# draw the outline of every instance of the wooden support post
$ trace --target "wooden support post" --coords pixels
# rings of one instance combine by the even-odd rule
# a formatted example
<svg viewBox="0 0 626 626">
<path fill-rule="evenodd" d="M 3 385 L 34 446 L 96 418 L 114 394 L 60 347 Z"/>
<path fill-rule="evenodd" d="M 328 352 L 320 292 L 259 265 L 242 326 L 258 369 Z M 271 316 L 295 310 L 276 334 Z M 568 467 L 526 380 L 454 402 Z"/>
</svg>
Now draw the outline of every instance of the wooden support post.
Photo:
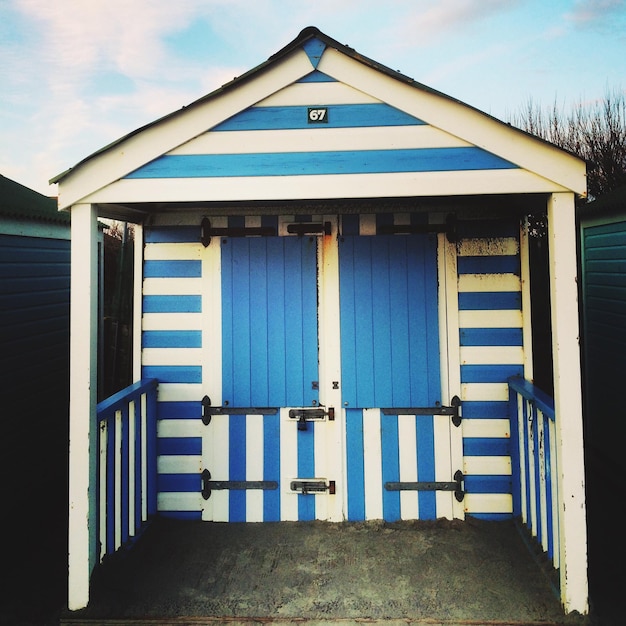
<svg viewBox="0 0 626 626">
<path fill-rule="evenodd" d="M 89 599 L 89 582 L 91 572 L 96 563 L 96 482 L 97 440 L 96 415 L 97 393 L 97 327 L 98 285 L 98 222 L 95 206 L 88 204 L 78 204 L 71 208 L 71 260 L 70 349 L 69 498 L 68 575 L 68 609 L 75 610 L 85 607 Z"/>
<path fill-rule="evenodd" d="M 587 554 L 585 487 L 582 410 L 581 373 L 579 343 L 575 210 L 573 193 L 553 193 L 548 201 L 548 220 L 554 385 L 558 466 L 561 601 L 567 613 L 577 611 L 583 614 L 588 613 Z"/>
</svg>

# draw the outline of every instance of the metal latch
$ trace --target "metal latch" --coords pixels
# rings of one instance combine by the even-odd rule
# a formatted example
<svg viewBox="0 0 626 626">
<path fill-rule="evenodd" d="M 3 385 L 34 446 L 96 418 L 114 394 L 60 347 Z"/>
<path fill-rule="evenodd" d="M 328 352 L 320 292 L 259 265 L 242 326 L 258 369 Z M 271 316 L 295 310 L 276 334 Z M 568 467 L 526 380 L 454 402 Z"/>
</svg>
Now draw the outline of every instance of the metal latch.
<svg viewBox="0 0 626 626">
<path fill-rule="evenodd" d="M 303 479 L 301 480 L 292 480 L 290 483 L 290 491 L 297 492 L 305 495 L 308 494 L 313 494 L 327 492 L 333 496 L 336 492 L 335 481 L 332 480 L 327 482 L 325 479 Z"/>
<path fill-rule="evenodd" d="M 461 470 L 457 470 L 454 475 L 454 481 L 448 482 L 429 481 L 413 482 L 386 482 L 384 486 L 387 491 L 454 491 L 455 497 L 458 502 L 463 501 L 465 492 L 463 488 L 464 484 L 464 475 Z"/>
<path fill-rule="evenodd" d="M 201 494 L 206 501 L 210 498 L 212 490 L 274 490 L 278 489 L 278 481 L 212 481 L 210 471 L 206 469 L 201 473 L 202 487 Z"/>
<path fill-rule="evenodd" d="M 451 400 L 450 406 L 418 407 L 402 407 L 380 408 L 383 415 L 450 415 L 452 422 L 456 427 L 460 426 L 462 419 L 460 413 L 461 401 L 459 397 L 455 395 Z"/>
<path fill-rule="evenodd" d="M 328 409 L 321 407 L 314 408 L 307 408 L 289 409 L 289 419 L 298 419 L 298 430 L 307 431 L 307 421 L 317 421 L 324 420 L 327 416 L 329 421 L 334 421 L 335 417 L 335 412 L 334 407 L 328 407 Z"/>
</svg>

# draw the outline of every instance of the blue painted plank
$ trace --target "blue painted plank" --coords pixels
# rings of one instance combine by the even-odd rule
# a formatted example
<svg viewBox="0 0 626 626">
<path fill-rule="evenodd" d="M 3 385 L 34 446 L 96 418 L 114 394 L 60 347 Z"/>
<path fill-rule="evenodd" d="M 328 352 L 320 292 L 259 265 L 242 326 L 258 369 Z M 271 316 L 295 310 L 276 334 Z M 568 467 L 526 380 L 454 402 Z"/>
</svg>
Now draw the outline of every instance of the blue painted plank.
<svg viewBox="0 0 626 626">
<path fill-rule="evenodd" d="M 400 492 L 396 491 L 387 491 L 384 487 L 385 482 L 395 482 L 399 481 L 399 460 L 398 437 L 398 421 L 397 416 L 384 416 L 381 422 L 381 441 L 382 463 L 383 499 L 383 520 L 390 522 L 401 520 L 400 501 Z"/>
<path fill-rule="evenodd" d="M 417 458 L 418 474 L 418 481 L 435 481 L 435 455 L 434 422 L 433 418 L 429 416 L 420 417 L 416 417 Z M 436 492 L 418 491 L 419 513 L 419 519 L 433 520 L 437 518 L 436 503 Z"/>
<path fill-rule="evenodd" d="M 302 46 L 303 49 L 309 58 L 310 61 L 314 68 L 317 68 L 320 60 L 323 53 L 326 48 L 326 44 L 322 41 L 316 38 L 312 38 L 304 42 Z"/>
<path fill-rule="evenodd" d="M 158 474 L 158 488 L 159 492 L 171 492 L 196 493 L 200 492 L 202 487 L 200 474 Z"/>
<path fill-rule="evenodd" d="M 338 82 L 337 80 L 330 76 L 319 71 L 320 70 L 316 70 L 298 80 L 297 83 L 306 83 L 329 82 Z"/>
<path fill-rule="evenodd" d="M 196 226 L 152 226 L 145 230 L 145 239 L 146 243 L 194 243 L 200 241 L 200 224 Z"/>
<path fill-rule="evenodd" d="M 390 264 L 390 253 L 388 245 L 372 245 L 370 249 L 371 261 L 371 295 L 368 294 L 368 299 L 371 304 L 371 336 L 372 340 L 371 349 L 373 353 L 373 381 L 374 401 L 373 406 L 393 406 L 393 377 L 404 364 L 397 362 L 395 353 L 392 361 L 391 329 L 394 322 L 391 317 L 395 309 L 390 296 L 390 283 L 393 273 Z M 377 243 L 386 244 L 385 238 Z M 374 238 L 369 238 L 367 242 L 375 242 Z M 394 266 L 393 270 L 399 269 Z"/>
<path fill-rule="evenodd" d="M 166 383 L 202 383 L 202 366 L 142 366 L 142 378 L 156 378 L 159 382 Z"/>
<path fill-rule="evenodd" d="M 269 348 L 267 356 L 268 382 L 268 406 L 286 406 L 287 390 L 287 369 L 289 361 L 289 347 L 290 342 L 285 332 L 286 324 L 286 301 L 290 296 L 290 290 L 285 279 L 285 269 L 284 238 L 273 238 L 268 241 L 267 274 L 270 278 L 267 282 L 267 294 L 268 308 L 271 312 L 268 319 L 267 338 Z"/>
<path fill-rule="evenodd" d="M 166 455 L 202 455 L 202 439 L 199 437 L 157 437 L 156 447 L 157 456 Z"/>
<path fill-rule="evenodd" d="M 238 481 L 242 481 L 246 480 L 246 450 L 247 442 L 246 423 L 247 417 L 244 415 L 232 415 L 228 417 L 229 421 L 229 480 Z M 246 522 L 246 490 L 229 490 L 229 522 Z"/>
<path fill-rule="evenodd" d="M 157 402 L 157 411 L 158 419 L 191 419 L 196 418 L 200 419 L 202 415 L 202 410 L 200 401 L 181 401 Z"/>
<path fill-rule="evenodd" d="M 192 313 L 201 312 L 201 296 L 197 295 L 145 295 L 143 298 L 143 313 Z"/>
<path fill-rule="evenodd" d="M 473 494 L 479 493 L 508 494 L 512 493 L 512 480 L 510 475 L 466 475 L 464 479 L 464 487 L 466 492 Z"/>
<path fill-rule="evenodd" d="M 268 245 L 269 239 L 259 237 L 248 240 L 250 262 L 248 271 L 249 277 L 248 287 L 249 301 L 249 327 L 250 339 L 249 343 L 250 383 L 250 400 L 252 405 L 265 406 L 269 404 L 268 398 L 269 392 L 269 355 L 271 348 L 268 342 L 268 318 L 271 305 L 267 298 L 267 287 L 271 279 L 267 274 L 268 258 Z"/>
<path fill-rule="evenodd" d="M 460 328 L 460 346 L 523 346 L 523 336 L 521 328 Z"/>
<path fill-rule="evenodd" d="M 280 483 L 280 456 L 279 452 L 280 442 L 280 415 L 265 415 L 263 418 L 263 469 L 264 473 L 263 480 L 270 481 L 275 481 L 279 483 L 279 489 L 264 491 L 263 506 L 263 521 L 268 522 L 273 522 L 280 521 L 281 488 Z"/>
<path fill-rule="evenodd" d="M 449 171 L 491 170 L 513 169 L 518 166 L 477 147 L 447 147 L 434 148 L 383 150 L 256 153 L 234 154 L 172 155 L 162 156 L 126 176 L 127 179 L 198 178 L 233 177 L 261 177 L 315 175 L 394 173 Z"/>
<path fill-rule="evenodd" d="M 152 330 L 152 331 L 142 331 L 142 348 L 202 348 L 202 332 L 193 330 Z"/>
<path fill-rule="evenodd" d="M 521 292 L 461 292 L 459 295 L 459 310 L 521 310 Z"/>
<path fill-rule="evenodd" d="M 144 278 L 158 278 L 201 277 L 201 261 L 197 260 L 146 260 L 144 263 Z"/>
<path fill-rule="evenodd" d="M 463 440 L 463 451 L 465 456 L 508 456 L 511 452 L 511 443 L 510 438 L 478 438 L 465 437 Z"/>
<path fill-rule="evenodd" d="M 237 114 L 213 128 L 211 132 L 251 130 L 284 130 L 323 127 L 329 128 L 396 126 L 423 125 L 424 122 L 385 103 L 352 104 L 326 105 L 322 102 L 312 104 L 321 107 L 326 107 L 328 111 L 328 123 L 316 125 L 311 125 L 308 120 L 308 106 L 291 106 L 251 107 Z"/>
<path fill-rule="evenodd" d="M 462 404 L 462 411 L 463 419 L 470 419 L 474 418 L 485 419 L 503 419 L 509 417 L 509 411 L 508 402 L 494 402 L 488 401 L 484 402 L 478 401 L 464 401 Z"/>
<path fill-rule="evenodd" d="M 506 383 L 511 376 L 523 376 L 523 365 L 479 365 L 461 365 L 461 383 Z"/>
<path fill-rule="evenodd" d="M 516 275 L 520 275 L 520 263 L 519 256 L 515 255 L 495 255 L 491 256 L 459 256 L 457 262 L 457 269 L 459 274 L 502 274 L 511 273 Z"/>
<path fill-rule="evenodd" d="M 365 520 L 365 495 L 364 470 L 363 413 L 361 409 L 346 409 L 346 435 L 347 497 L 348 521 L 360 521 Z"/>
</svg>

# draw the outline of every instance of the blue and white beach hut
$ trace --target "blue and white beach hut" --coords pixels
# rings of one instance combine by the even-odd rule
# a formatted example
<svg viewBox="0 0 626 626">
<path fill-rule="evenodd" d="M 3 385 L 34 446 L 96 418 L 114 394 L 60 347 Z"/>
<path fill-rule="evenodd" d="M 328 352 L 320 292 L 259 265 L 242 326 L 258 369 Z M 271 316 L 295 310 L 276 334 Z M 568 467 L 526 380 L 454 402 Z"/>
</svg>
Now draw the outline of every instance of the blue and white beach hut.
<svg viewBox="0 0 626 626">
<path fill-rule="evenodd" d="M 124 544 L 153 515 L 221 521 L 419 519 L 479 517 L 486 519 L 521 518 L 558 570 L 564 611 L 587 612 L 584 475 L 577 315 L 575 197 L 586 194 L 585 164 L 578 158 L 370 60 L 313 28 L 308 28 L 266 62 L 201 99 L 116 141 L 57 177 L 60 207 L 72 214 L 72 358 L 70 492 L 70 610 L 88 604 L 90 572 L 102 556 Z M 96 406 L 96 234 L 99 215 L 136 223 L 135 332 L 135 386 Z M 528 239 L 524 215 L 548 212 L 552 325 L 555 400 L 534 388 Z"/>
</svg>

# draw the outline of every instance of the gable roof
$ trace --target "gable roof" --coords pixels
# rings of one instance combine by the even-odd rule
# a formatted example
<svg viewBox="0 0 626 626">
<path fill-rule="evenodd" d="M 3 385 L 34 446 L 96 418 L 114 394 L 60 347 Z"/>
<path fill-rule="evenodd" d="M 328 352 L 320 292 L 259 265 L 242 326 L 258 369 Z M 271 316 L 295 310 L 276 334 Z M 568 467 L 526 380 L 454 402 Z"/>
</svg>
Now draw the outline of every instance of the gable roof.
<svg viewBox="0 0 626 626">
<path fill-rule="evenodd" d="M 500 187 L 484 188 L 484 193 L 571 191 L 581 195 L 586 193 L 585 162 L 551 144 L 512 127 L 470 106 L 419 83 L 370 59 L 329 37 L 313 26 L 303 30 L 299 36 L 262 64 L 198 100 L 123 137 L 82 160 L 77 165 L 53 178 L 50 183 L 59 183 L 60 207 L 65 208 L 77 202 L 134 202 L 145 192 L 135 179 L 143 177 L 161 180 L 161 197 L 174 202 L 174 194 L 182 187 L 163 183 L 163 171 L 141 169 L 148 164 L 157 163 L 162 168 L 169 157 L 169 166 L 177 150 L 193 141 L 198 148 L 211 134 L 211 142 L 222 130 L 264 130 L 262 126 L 249 125 L 250 117 L 259 113 L 268 114 L 274 101 L 284 103 L 286 93 L 297 100 L 298 84 L 311 81 L 334 82 L 344 90 L 360 94 L 368 104 L 380 103 L 379 110 L 415 120 L 405 124 L 422 125 L 439 133 L 439 140 L 453 143 L 446 148 L 474 148 L 473 157 L 490 157 L 479 169 L 517 169 L 500 176 Z M 454 195 L 455 190 L 446 190 L 432 175 L 426 185 L 409 185 L 401 195 Z M 355 184 L 337 190 L 344 198 L 363 188 L 363 195 L 376 195 L 377 186 L 362 186 L 363 178 L 353 176 Z M 262 177 L 274 175 L 257 169 L 267 151 L 256 159 L 248 159 L 248 171 L 236 170 L 238 176 Z M 275 179 L 265 192 L 255 183 L 255 193 L 267 194 L 260 199 L 271 199 L 271 193 L 278 193 L 275 200 L 288 198 L 291 186 L 278 191 Z M 182 200 L 197 200 L 206 194 L 206 183 L 195 180 Z M 471 185 L 462 184 L 455 193 L 481 193 L 485 182 L 476 174 Z M 359 174 L 381 174 L 370 162 L 378 156 L 369 147 L 368 156 L 369 170 L 359 170 Z M 295 155 L 306 152 L 308 144 L 304 142 L 289 151 L 289 162 L 293 164 Z M 228 157 L 220 153 L 222 163 L 237 160 L 237 169 L 242 167 L 243 157 Z M 204 172 L 215 172 L 215 155 L 212 161 L 204 160 Z M 314 171 L 331 176 L 340 165 L 328 163 L 328 172 Z M 332 155 L 335 159 L 344 157 L 348 143 Z M 308 193 L 317 193 L 320 181 L 312 181 Z M 315 147 L 320 157 L 328 155 L 321 142 Z M 219 199 L 231 199 L 232 191 L 223 191 Z M 284 107 L 281 111 L 281 128 L 298 129 L 292 126 L 284 127 Z M 336 173 L 353 174 L 358 172 L 338 169 Z M 396 121 L 389 126 L 401 127 L 403 123 Z M 417 172 L 409 166 L 404 174 Z M 459 159 L 465 159 L 467 155 L 456 152 Z M 185 167 L 193 166 L 190 159 L 186 159 Z M 221 189 L 213 180 L 212 190 Z M 241 127 L 232 126 L 238 120 L 243 123 Z M 359 126 L 352 120 L 346 126 Z M 446 160 L 454 153 L 448 150 Z M 202 179 L 202 173 L 191 178 Z"/>
</svg>

